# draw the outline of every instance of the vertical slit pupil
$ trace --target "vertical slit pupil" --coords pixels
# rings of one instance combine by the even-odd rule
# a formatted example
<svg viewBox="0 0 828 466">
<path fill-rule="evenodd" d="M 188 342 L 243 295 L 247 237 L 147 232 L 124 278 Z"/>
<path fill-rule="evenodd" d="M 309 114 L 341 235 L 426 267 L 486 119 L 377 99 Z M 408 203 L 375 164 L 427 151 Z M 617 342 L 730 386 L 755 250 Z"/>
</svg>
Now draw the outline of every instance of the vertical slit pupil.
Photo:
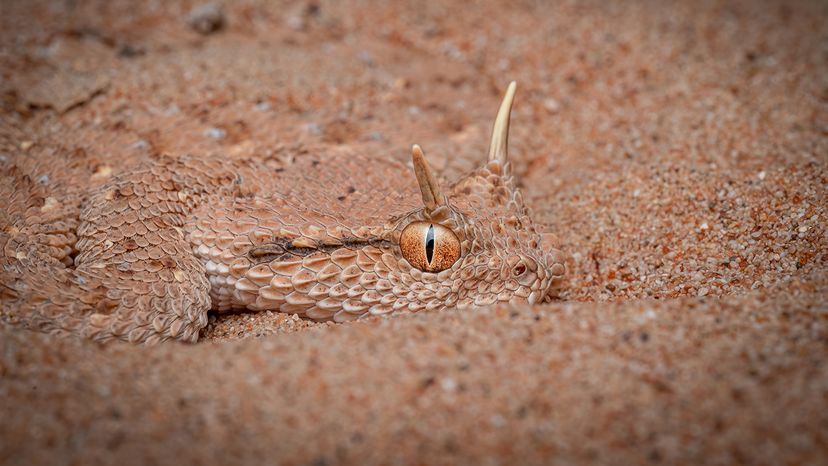
<svg viewBox="0 0 828 466">
<path fill-rule="evenodd" d="M 434 248 L 434 230 L 433 225 L 430 225 L 427 231 L 425 245 L 427 263 L 431 264 L 433 258 Z"/>
</svg>

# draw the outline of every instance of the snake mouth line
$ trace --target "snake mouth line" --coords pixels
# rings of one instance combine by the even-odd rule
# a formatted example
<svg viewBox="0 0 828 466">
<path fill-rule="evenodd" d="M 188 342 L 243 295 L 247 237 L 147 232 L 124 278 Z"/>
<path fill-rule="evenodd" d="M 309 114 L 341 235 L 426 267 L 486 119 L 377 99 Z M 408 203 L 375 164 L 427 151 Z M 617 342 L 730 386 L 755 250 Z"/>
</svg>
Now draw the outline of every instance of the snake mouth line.
<svg viewBox="0 0 828 466">
<path fill-rule="evenodd" d="M 248 255 L 252 263 L 266 263 L 276 260 L 287 260 L 306 257 L 316 253 L 330 254 L 335 251 L 342 248 L 357 249 L 369 246 L 374 246 L 381 249 L 391 248 L 395 245 L 391 241 L 383 239 L 371 239 L 350 238 L 334 243 L 325 243 L 312 246 L 296 246 L 293 240 L 287 239 L 279 239 L 272 242 L 251 248 Z"/>
</svg>

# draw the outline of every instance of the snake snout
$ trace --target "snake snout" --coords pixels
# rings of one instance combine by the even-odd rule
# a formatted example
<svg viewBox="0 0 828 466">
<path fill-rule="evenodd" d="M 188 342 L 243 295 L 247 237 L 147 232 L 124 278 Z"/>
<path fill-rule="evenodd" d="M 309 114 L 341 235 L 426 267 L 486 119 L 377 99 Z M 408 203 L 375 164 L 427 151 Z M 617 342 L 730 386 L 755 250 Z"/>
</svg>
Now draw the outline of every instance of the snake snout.
<svg viewBox="0 0 828 466">
<path fill-rule="evenodd" d="M 551 247 L 546 254 L 546 269 L 548 273 L 548 284 L 545 289 L 543 301 L 547 302 L 557 298 L 560 290 L 563 279 L 566 273 L 566 267 L 565 263 L 566 255 L 561 251 Z"/>
</svg>

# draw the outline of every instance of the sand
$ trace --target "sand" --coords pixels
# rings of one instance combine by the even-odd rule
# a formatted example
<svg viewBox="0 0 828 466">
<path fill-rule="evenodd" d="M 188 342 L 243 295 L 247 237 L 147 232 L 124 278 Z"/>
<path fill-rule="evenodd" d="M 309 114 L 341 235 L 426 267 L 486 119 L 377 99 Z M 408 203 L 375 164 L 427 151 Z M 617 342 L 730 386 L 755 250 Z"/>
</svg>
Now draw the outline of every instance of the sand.
<svg viewBox="0 0 828 466">
<path fill-rule="evenodd" d="M 123 171 L 153 153 L 299 158 L 316 147 L 336 144 L 405 161 L 411 143 L 420 143 L 447 180 L 477 165 L 484 157 L 491 120 L 507 81 L 519 81 L 509 152 L 535 218 L 558 236 L 570 269 L 561 299 L 549 304 L 396 315 L 334 326 L 277 313 L 213 315 L 198 344 L 144 348 L 55 338 L 21 330 L 12 311 L 0 316 L 0 464 L 182 463 L 375 464 L 678 464 L 823 464 L 828 462 L 828 33 L 828 6 L 823 2 L 486 2 L 472 6 L 443 1 L 373 5 L 356 2 L 226 2 L 220 9 L 193 2 L 57 2 L 7 1 L 0 17 L 0 158 L 26 166 L 57 158 L 73 160 L 69 171 L 43 173 L 45 183 L 99 183 L 94 173 Z"/>
</svg>

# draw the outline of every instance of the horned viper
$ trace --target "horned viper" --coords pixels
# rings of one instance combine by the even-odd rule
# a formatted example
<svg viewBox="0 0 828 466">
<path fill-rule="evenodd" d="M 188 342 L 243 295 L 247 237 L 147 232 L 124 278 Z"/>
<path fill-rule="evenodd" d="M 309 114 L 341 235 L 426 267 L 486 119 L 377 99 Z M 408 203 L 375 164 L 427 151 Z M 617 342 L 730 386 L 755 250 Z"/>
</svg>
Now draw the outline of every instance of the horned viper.
<svg viewBox="0 0 828 466">
<path fill-rule="evenodd" d="M 512 174 L 507 155 L 509 120 L 516 87 L 510 83 L 494 123 L 489 154 L 480 167 L 445 187 L 438 182 L 419 146 L 412 146 L 413 180 L 403 176 L 409 169 L 395 161 L 340 151 L 304 156 L 281 170 L 254 161 L 185 156 L 156 158 L 90 192 L 55 197 L 38 190 L 30 176 L 13 176 L 14 186 L 8 187 L 1 237 L 4 308 L 13 308 L 26 326 L 54 333 L 75 334 L 101 341 L 116 339 L 150 344 L 170 339 L 196 341 L 210 311 L 277 310 L 320 320 L 344 321 L 406 309 L 412 311 L 484 305 L 515 300 L 537 303 L 554 292 L 565 272 L 564 256 L 534 224 Z"/>
</svg>

